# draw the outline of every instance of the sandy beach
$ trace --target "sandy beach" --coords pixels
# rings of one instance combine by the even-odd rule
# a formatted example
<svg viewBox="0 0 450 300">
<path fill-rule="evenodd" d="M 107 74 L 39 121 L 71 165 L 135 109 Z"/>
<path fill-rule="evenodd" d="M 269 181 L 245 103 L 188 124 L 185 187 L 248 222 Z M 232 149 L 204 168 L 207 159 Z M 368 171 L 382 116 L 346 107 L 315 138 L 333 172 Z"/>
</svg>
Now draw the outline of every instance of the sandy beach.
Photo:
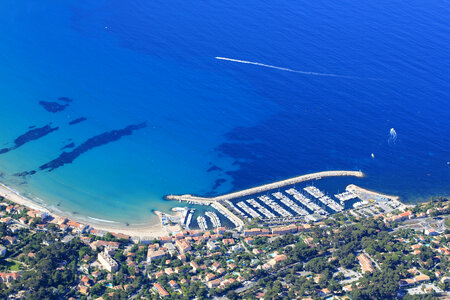
<svg viewBox="0 0 450 300">
<path fill-rule="evenodd" d="M 86 218 L 77 217 L 61 211 L 56 212 L 45 207 L 20 194 L 12 188 L 0 183 L 0 195 L 13 202 L 24 206 L 30 209 L 47 212 L 49 214 L 54 218 L 67 218 L 89 226 L 95 229 L 108 232 L 125 234 L 140 239 L 148 239 L 157 238 L 162 236 L 166 236 L 171 232 L 180 230 L 180 228 L 176 226 L 162 226 L 161 219 L 161 212 L 155 212 L 159 219 L 158 224 L 151 223 L 139 225 L 129 225 L 118 223 L 103 222 L 100 220 L 86 220 Z"/>
<path fill-rule="evenodd" d="M 389 198 L 395 200 L 399 200 L 400 197 L 399 196 L 395 196 L 383 194 L 373 191 L 362 188 L 353 184 L 351 184 L 347 186 L 346 190 L 354 190 L 358 192 L 361 192 L 378 196 Z"/>
</svg>

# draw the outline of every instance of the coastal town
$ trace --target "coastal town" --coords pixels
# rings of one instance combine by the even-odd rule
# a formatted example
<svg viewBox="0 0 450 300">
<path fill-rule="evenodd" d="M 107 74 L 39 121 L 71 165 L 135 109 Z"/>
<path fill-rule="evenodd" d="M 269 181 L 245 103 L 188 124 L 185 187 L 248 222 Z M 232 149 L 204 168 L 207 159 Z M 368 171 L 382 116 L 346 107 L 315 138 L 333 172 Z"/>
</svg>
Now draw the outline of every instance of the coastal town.
<svg viewBox="0 0 450 300">
<path fill-rule="evenodd" d="M 95 227 L 24 206 L 2 197 L 0 202 L 1 258 L 1 297 L 9 299 L 269 299 L 432 299 L 450 297 L 450 238 L 449 199 L 439 198 L 418 205 L 405 205 L 395 197 L 383 196 L 350 184 L 344 193 L 337 194 L 334 201 L 312 185 L 301 192 L 291 187 L 284 193 L 278 192 L 252 199 L 222 202 L 220 207 L 212 203 L 203 204 L 209 207 L 214 205 L 216 213 L 206 212 L 197 229 L 187 229 L 186 220 L 193 217 L 193 209 L 179 208 L 180 215 L 175 218 L 168 214 L 161 214 L 163 225 L 175 230 L 164 235 L 150 239 L 96 229 Z M 228 223 L 235 226 L 223 226 L 218 216 L 232 210 L 240 221 L 230 219 Z M 344 209 L 346 201 L 357 197 L 359 201 L 349 209 Z M 213 225 L 207 228 L 206 219 Z"/>
</svg>

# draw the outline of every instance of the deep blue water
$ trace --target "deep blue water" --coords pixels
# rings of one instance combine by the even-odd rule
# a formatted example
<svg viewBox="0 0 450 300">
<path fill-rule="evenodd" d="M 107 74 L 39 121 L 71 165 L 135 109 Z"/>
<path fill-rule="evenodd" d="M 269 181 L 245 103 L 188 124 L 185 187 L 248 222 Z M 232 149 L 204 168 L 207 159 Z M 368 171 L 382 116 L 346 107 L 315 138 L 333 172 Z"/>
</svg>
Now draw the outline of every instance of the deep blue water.
<svg viewBox="0 0 450 300">
<path fill-rule="evenodd" d="M 3 0 L 0 4 L 0 148 L 9 149 L 0 155 L 2 180 L 28 195 L 42 199 L 53 207 L 98 218 L 141 223 L 150 218 L 152 209 L 166 210 L 174 204 L 162 200 L 163 195 L 173 193 L 218 194 L 310 172 L 335 169 L 363 170 L 368 176 L 357 184 L 385 193 L 398 194 L 406 201 L 426 200 L 429 196 L 450 194 L 450 36 L 450 1 L 379 1 L 371 3 L 354 1 L 195 1 L 132 0 L 64 1 Z M 300 71 L 333 74 L 337 76 L 322 76 L 216 59 L 216 56 L 248 61 Z M 397 132 L 397 141 L 388 142 L 391 127 Z"/>
</svg>

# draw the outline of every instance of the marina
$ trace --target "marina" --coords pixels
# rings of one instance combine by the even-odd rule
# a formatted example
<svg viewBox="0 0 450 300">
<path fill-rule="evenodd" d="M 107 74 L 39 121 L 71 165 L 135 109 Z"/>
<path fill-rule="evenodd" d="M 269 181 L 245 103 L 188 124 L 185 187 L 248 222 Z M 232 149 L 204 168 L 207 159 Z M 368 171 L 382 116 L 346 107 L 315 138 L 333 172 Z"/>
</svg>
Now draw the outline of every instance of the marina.
<svg viewBox="0 0 450 300">
<path fill-rule="evenodd" d="M 293 217 L 293 215 L 289 212 L 287 211 L 269 197 L 267 196 L 261 196 L 257 198 L 260 200 L 268 206 L 273 210 L 283 217 Z"/>
<path fill-rule="evenodd" d="M 291 195 L 298 201 L 305 206 L 311 211 L 319 215 L 324 215 L 322 216 L 328 215 L 328 212 L 321 208 L 320 206 L 313 202 L 308 198 L 294 188 L 292 188 L 288 190 L 285 192 Z"/>
<path fill-rule="evenodd" d="M 237 205 L 245 212 L 253 218 L 261 218 L 261 215 L 259 214 L 254 210 L 248 206 L 245 202 L 242 201 L 237 203 Z"/>
<path fill-rule="evenodd" d="M 246 201 L 255 208 L 262 214 L 266 216 L 266 218 L 271 219 L 276 218 L 276 215 L 271 212 L 266 208 L 253 199 L 250 199 Z"/>
<path fill-rule="evenodd" d="M 197 222 L 200 229 L 204 231 L 205 231 L 209 228 L 208 227 L 205 217 L 201 216 L 198 216 L 197 218 Z"/>
<path fill-rule="evenodd" d="M 344 209 L 344 207 L 333 200 L 330 197 L 326 196 L 322 196 L 324 197 L 320 197 L 319 200 L 320 201 L 326 206 L 330 207 L 332 209 L 337 212 L 343 211 Z"/>
<path fill-rule="evenodd" d="M 317 188 L 313 186 L 309 186 L 302 189 L 304 190 L 314 197 L 318 199 L 325 196 L 325 194 Z"/>
<path fill-rule="evenodd" d="M 358 197 L 355 193 L 347 191 L 339 194 L 335 194 L 334 196 L 343 203 L 343 202 L 354 199 Z"/>
<path fill-rule="evenodd" d="M 224 216 L 226 218 L 233 223 L 234 226 L 238 228 L 239 226 L 240 228 L 240 223 L 236 221 L 236 218 L 229 217 L 231 216 L 222 210 L 222 207 L 219 206 L 215 203 L 213 203 L 212 202 L 211 207 L 217 210 L 217 212 Z M 240 220 L 239 218 L 238 220 Z"/>
<path fill-rule="evenodd" d="M 294 211 L 299 215 L 305 216 L 309 214 L 306 210 L 302 208 L 289 198 L 280 192 L 275 192 L 277 193 L 273 193 L 272 195 L 279 200 L 288 207 Z"/>
<path fill-rule="evenodd" d="M 309 221 L 316 221 L 323 218 L 331 213 L 344 211 L 344 202 L 358 197 L 351 191 L 335 195 L 340 203 L 332 199 L 317 187 L 311 185 L 304 187 L 299 187 L 304 191 L 313 197 L 313 201 L 294 187 L 300 182 L 314 180 L 319 180 L 326 177 L 341 176 L 348 176 L 363 177 L 364 173 L 357 171 L 327 171 L 304 175 L 244 190 L 210 198 L 196 196 L 188 194 L 178 196 L 174 195 L 168 195 L 165 199 L 183 201 L 189 204 L 210 206 L 217 211 L 206 211 L 204 216 L 198 216 L 197 221 L 198 225 L 201 230 L 208 230 L 208 224 L 207 219 L 209 219 L 214 228 L 222 226 L 223 217 L 229 220 L 238 230 L 243 228 L 246 221 L 250 221 L 257 218 L 263 222 L 274 224 L 290 222 Z M 185 228 L 189 228 L 190 223 L 195 211 L 189 211 L 185 217 Z M 287 188 L 283 191 L 279 189 L 283 187 Z M 254 196 L 247 199 L 246 196 Z"/>
<path fill-rule="evenodd" d="M 221 227 L 221 222 L 219 218 L 216 213 L 211 211 L 204 212 L 206 213 L 204 214 L 211 220 L 211 224 L 212 222 L 214 228 Z"/>
<path fill-rule="evenodd" d="M 193 215 L 195 211 L 195 209 L 190 209 L 186 219 L 185 226 L 185 228 L 189 230 L 189 228 Z"/>
</svg>

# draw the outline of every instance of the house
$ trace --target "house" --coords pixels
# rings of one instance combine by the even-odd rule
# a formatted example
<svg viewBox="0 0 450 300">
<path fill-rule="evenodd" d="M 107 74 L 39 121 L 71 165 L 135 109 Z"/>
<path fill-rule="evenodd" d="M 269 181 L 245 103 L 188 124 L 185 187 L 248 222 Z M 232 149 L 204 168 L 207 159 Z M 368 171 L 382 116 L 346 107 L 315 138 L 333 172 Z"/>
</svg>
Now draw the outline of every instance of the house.
<svg viewBox="0 0 450 300">
<path fill-rule="evenodd" d="M 226 230 L 226 228 L 224 227 L 217 227 L 215 231 L 216 231 L 217 234 L 223 234 Z"/>
<path fill-rule="evenodd" d="M 87 227 L 86 225 L 82 224 L 79 223 L 71 220 L 68 220 L 65 224 L 71 228 L 73 228 L 76 232 L 83 233 L 86 231 Z"/>
<path fill-rule="evenodd" d="M 11 236 L 7 236 L 3 238 L 6 244 L 13 245 L 14 245 L 18 243 L 16 238 Z"/>
<path fill-rule="evenodd" d="M 175 280 L 171 280 L 170 279 L 169 284 L 172 289 L 178 289 L 180 287 L 177 282 L 173 281 Z"/>
<path fill-rule="evenodd" d="M 198 271 L 197 270 L 199 269 L 199 266 L 196 262 L 192 261 L 191 260 L 190 265 L 193 269 L 194 273 Z"/>
<path fill-rule="evenodd" d="M 287 256 L 283 254 L 281 255 L 275 256 L 274 258 L 269 261 L 269 265 L 273 266 L 280 262 L 287 260 Z"/>
<path fill-rule="evenodd" d="M 207 285 L 209 288 L 218 287 L 220 285 L 221 281 L 221 279 L 214 279 L 216 280 L 212 280 L 207 283 Z"/>
<path fill-rule="evenodd" d="M 104 247 L 107 246 L 111 249 L 117 250 L 118 249 L 120 244 L 119 242 L 107 241 L 97 240 L 99 241 L 95 241 L 90 244 L 90 247 L 95 251 Z"/>
<path fill-rule="evenodd" d="M 237 252 L 245 250 L 241 247 L 241 245 L 239 244 L 237 244 L 231 247 L 231 249 L 232 251 Z"/>
<path fill-rule="evenodd" d="M 165 257 L 168 254 L 163 250 L 154 250 L 149 248 L 148 252 L 147 253 L 147 262 L 151 262 L 158 259 Z"/>
<path fill-rule="evenodd" d="M 425 234 L 431 236 L 435 236 L 439 234 L 434 228 L 428 228 L 426 229 L 425 230 Z"/>
<path fill-rule="evenodd" d="M 155 283 L 153 286 L 153 290 L 157 292 L 161 297 L 167 297 L 171 295 L 158 283 Z"/>
<path fill-rule="evenodd" d="M 0 246 L 0 256 L 4 256 L 5 255 L 7 251 L 6 247 L 5 247 L 1 245 Z"/>
<path fill-rule="evenodd" d="M 216 278 L 215 274 L 211 273 L 207 273 L 209 274 L 206 274 L 205 279 L 205 281 L 210 281 Z"/>
<path fill-rule="evenodd" d="M 164 274 L 165 273 L 169 276 L 175 273 L 173 269 L 169 267 L 170 268 L 167 268 L 164 270 Z"/>
<path fill-rule="evenodd" d="M 220 268 L 220 263 L 216 262 L 214 262 L 212 266 L 210 268 L 211 270 L 215 271 L 219 270 L 217 269 Z"/>
<path fill-rule="evenodd" d="M 219 249 L 219 247 L 218 243 L 212 240 L 209 240 L 207 243 L 207 248 L 211 251 Z"/>
<path fill-rule="evenodd" d="M 401 280 L 400 279 L 399 286 L 402 287 L 406 287 L 411 286 L 425 282 L 426 282 L 430 280 L 430 277 L 424 274 L 419 274 L 412 278 L 408 278 Z"/>
<path fill-rule="evenodd" d="M 7 283 L 12 282 L 10 281 L 16 280 L 21 277 L 21 272 L 12 272 L 10 273 L 0 273 L 0 282 Z"/>
<path fill-rule="evenodd" d="M 176 245 L 178 249 L 181 254 L 185 254 L 187 251 L 191 250 L 191 246 L 190 246 L 189 242 L 183 239 L 181 240 L 176 240 Z"/>
<path fill-rule="evenodd" d="M 254 239 L 251 237 L 247 237 L 244 239 L 246 243 L 250 245 L 253 244 Z"/>
<path fill-rule="evenodd" d="M 227 279 L 223 281 L 221 281 L 220 285 L 223 287 L 225 287 L 235 282 L 236 280 L 232 278 L 228 278 L 230 279 Z"/>
<path fill-rule="evenodd" d="M 176 254 L 177 252 L 175 247 L 174 244 L 170 243 L 166 243 L 161 247 L 164 248 L 168 251 L 170 255 Z M 185 251 L 187 251 L 186 249 Z"/>
<path fill-rule="evenodd" d="M 318 293 L 319 297 L 325 297 L 330 295 L 331 293 L 329 289 L 325 288 L 322 289 L 318 291 L 320 292 Z"/>
<path fill-rule="evenodd" d="M 231 238 L 232 239 L 223 239 L 222 241 L 224 245 L 233 245 L 235 244 L 235 240 Z"/>
</svg>

